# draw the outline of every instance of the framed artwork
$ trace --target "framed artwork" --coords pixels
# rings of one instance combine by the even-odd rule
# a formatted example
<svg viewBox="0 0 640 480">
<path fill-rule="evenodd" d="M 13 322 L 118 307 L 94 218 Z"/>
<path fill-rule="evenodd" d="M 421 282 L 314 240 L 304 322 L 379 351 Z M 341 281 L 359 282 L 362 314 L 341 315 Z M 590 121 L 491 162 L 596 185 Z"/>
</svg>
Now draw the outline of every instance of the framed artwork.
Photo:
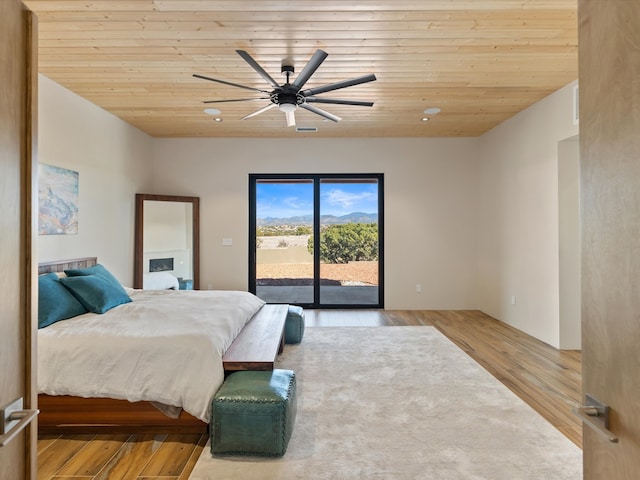
<svg viewBox="0 0 640 480">
<path fill-rule="evenodd" d="M 78 233 L 78 202 L 79 172 L 44 164 L 38 164 L 38 190 L 39 208 L 38 231 L 39 235 L 70 235 Z"/>
</svg>

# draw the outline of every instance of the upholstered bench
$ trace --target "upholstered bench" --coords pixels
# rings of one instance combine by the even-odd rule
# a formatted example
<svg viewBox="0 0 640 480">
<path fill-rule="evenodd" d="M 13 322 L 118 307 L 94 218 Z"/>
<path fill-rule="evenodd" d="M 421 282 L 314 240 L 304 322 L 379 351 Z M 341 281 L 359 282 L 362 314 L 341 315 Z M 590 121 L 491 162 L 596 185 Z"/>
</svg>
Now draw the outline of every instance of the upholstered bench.
<svg viewBox="0 0 640 480">
<path fill-rule="evenodd" d="M 282 456 L 285 452 L 294 426 L 297 409 L 296 400 L 296 382 L 295 373 L 290 370 L 275 369 L 271 371 L 241 371 L 233 373 L 227 377 L 212 402 L 210 429 L 211 443 L 211 452 L 215 455 L 239 455 Z"/>
<path fill-rule="evenodd" d="M 296 344 L 301 342 L 304 334 L 305 325 L 304 312 L 303 308 L 298 306 L 289 305 L 285 323 L 285 344 Z"/>
</svg>

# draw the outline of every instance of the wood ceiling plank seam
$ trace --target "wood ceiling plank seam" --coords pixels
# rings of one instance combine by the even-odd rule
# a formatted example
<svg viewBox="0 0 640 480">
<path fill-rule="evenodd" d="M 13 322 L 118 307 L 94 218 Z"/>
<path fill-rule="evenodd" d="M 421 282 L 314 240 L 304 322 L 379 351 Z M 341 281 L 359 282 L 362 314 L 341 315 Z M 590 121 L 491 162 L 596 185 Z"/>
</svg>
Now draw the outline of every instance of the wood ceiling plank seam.
<svg viewBox="0 0 640 480">
<path fill-rule="evenodd" d="M 416 21 L 432 20 L 437 21 L 445 21 L 450 19 L 488 21 L 498 18 L 508 21 L 570 21 L 577 22 L 577 13 L 574 5 L 572 9 L 568 9 L 564 11 L 539 9 L 533 10 L 504 10 L 500 11 L 490 10 L 427 10 L 361 11 L 344 13 L 336 12 L 320 12 L 313 10 L 305 12 L 296 12 L 296 20 L 312 18 L 318 21 L 333 21 L 340 19 L 356 22 L 399 21 L 410 19 Z M 177 22 L 206 21 L 229 22 L 239 18 L 255 22 L 275 22 L 291 20 L 291 12 L 285 11 L 278 12 L 253 10 L 240 12 L 228 10 L 206 11 L 161 11 L 110 11 L 106 12 L 82 11 L 63 12 L 42 10 L 36 7 L 40 22 L 50 23 L 57 22 L 136 21 L 140 22 L 169 21 Z"/>
<path fill-rule="evenodd" d="M 520 0 L 484 0 L 480 2 L 476 0 L 431 0 L 426 4 L 417 0 L 402 1 L 372 0 L 365 2 L 318 2 L 314 0 L 262 0 L 259 5 L 263 11 L 285 11 L 289 12 L 308 11 L 381 11 L 414 10 L 490 10 L 499 11 L 522 10 L 570 10 L 575 8 L 575 0 L 538 0 L 534 1 Z M 255 7 L 255 1 L 225 0 L 129 0 L 125 2 L 117 0 L 94 0 L 90 3 L 82 0 L 24 0 L 26 5 L 36 11 L 40 10 L 64 12 L 77 11 L 107 12 L 112 11 L 212 11 L 225 10 L 236 11 L 252 11 Z"/>
<path fill-rule="evenodd" d="M 527 20 L 517 19 L 507 20 L 501 19 L 485 20 L 469 19 L 431 20 L 365 21 L 354 21 L 348 17 L 339 21 L 303 21 L 303 31 L 336 31 L 344 28 L 357 31 L 378 30 L 382 31 L 415 30 L 466 30 L 471 29 L 480 31 L 494 29 L 511 31 L 515 29 L 540 29 L 544 30 L 555 29 L 566 29 L 567 21 L 563 19 L 531 19 Z M 115 21 L 111 20 L 95 21 L 83 21 L 74 20 L 62 22 L 41 22 L 39 28 L 46 32 L 84 31 L 88 32 L 102 30 L 116 31 L 121 30 L 133 31 L 144 30 L 177 30 L 228 29 L 246 31 L 258 30 L 281 31 L 291 31 L 291 21 L 229 21 L 225 22 L 215 21 L 185 21 L 181 22 L 171 21 Z"/>
</svg>

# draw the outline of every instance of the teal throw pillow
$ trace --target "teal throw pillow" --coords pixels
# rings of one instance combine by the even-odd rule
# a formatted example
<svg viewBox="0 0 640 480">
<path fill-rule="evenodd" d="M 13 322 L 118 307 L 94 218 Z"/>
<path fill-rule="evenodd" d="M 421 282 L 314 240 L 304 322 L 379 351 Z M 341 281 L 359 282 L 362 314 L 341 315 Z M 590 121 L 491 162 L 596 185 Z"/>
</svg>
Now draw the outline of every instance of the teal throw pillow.
<svg viewBox="0 0 640 480">
<path fill-rule="evenodd" d="M 60 281 L 90 312 L 102 314 L 114 307 L 132 301 L 123 288 L 119 283 L 114 284 L 100 275 L 88 275 L 81 276 L 61 278 Z"/>
<path fill-rule="evenodd" d="M 79 269 L 71 269 L 65 270 L 65 274 L 69 277 L 96 275 L 102 277 L 110 283 L 117 287 L 121 287 L 121 285 L 117 278 L 102 265 L 101 264 L 97 264 L 90 267 Z"/>
<path fill-rule="evenodd" d="M 50 273 L 38 276 L 38 328 L 44 328 L 58 321 L 63 320 L 87 313 L 87 309 L 64 287 L 55 273 Z"/>
</svg>

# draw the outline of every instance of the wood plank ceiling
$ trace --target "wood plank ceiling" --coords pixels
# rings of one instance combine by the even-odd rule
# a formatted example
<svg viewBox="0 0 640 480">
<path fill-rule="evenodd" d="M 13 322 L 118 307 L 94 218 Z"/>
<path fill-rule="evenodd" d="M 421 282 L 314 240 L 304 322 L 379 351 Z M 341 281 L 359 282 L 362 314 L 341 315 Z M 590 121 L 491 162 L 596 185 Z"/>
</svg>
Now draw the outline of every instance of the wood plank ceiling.
<svg viewBox="0 0 640 480">
<path fill-rule="evenodd" d="M 290 0 L 23 0 L 39 17 L 39 72 L 154 137 L 287 137 L 306 135 L 325 137 L 445 137 L 478 136 L 577 78 L 577 0 L 370 0 L 364 1 Z M 262 97 L 260 93 L 195 78 L 194 73 L 270 91 L 271 86 L 234 51 L 244 49 L 279 83 L 285 83 L 281 71 L 283 58 L 293 62 L 297 75 L 318 48 L 330 54 L 304 87 L 309 88 L 374 73 L 376 81 L 318 95 L 327 98 L 374 101 L 374 107 L 314 104 L 342 119 L 338 124 L 300 108 L 295 113 L 298 127 L 318 127 L 318 133 L 299 133 L 285 124 L 285 114 L 275 108 L 245 120 L 240 118 L 270 103 L 268 99 L 205 105 L 204 100 Z M 222 111 L 214 117 L 203 112 L 208 105 Z M 425 108 L 441 108 L 437 115 L 424 114 Z"/>
</svg>

